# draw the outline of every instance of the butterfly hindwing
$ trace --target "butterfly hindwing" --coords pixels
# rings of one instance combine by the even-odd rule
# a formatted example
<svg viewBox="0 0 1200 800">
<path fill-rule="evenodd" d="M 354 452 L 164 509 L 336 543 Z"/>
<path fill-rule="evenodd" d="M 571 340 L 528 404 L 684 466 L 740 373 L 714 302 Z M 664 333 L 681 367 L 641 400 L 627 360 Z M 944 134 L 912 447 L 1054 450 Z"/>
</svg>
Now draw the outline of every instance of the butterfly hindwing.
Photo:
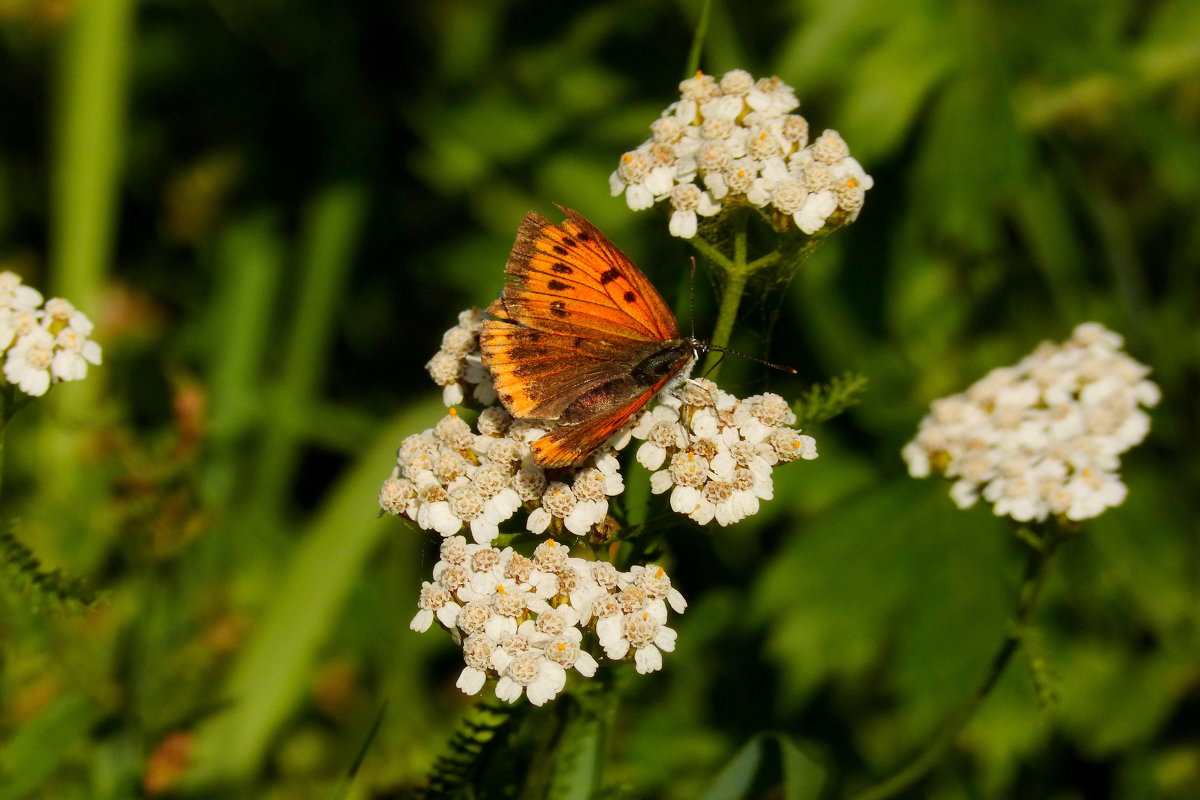
<svg viewBox="0 0 1200 800">
<path fill-rule="evenodd" d="M 493 375 L 495 388 L 501 400 L 514 416 L 520 418 L 555 419 L 582 395 L 622 374 L 627 374 L 656 347 L 658 343 L 630 342 L 620 346 L 601 340 L 558 334 L 525 327 L 501 320 L 487 320 L 479 337 L 485 364 Z"/>
<path fill-rule="evenodd" d="M 658 393 L 670 378 L 669 376 L 651 386 L 636 387 L 633 383 L 619 380 L 593 390 L 576 401 L 592 413 L 576 424 L 560 426 L 532 443 L 531 449 L 537 462 L 544 467 L 568 467 L 580 463 L 621 428 Z"/>
</svg>

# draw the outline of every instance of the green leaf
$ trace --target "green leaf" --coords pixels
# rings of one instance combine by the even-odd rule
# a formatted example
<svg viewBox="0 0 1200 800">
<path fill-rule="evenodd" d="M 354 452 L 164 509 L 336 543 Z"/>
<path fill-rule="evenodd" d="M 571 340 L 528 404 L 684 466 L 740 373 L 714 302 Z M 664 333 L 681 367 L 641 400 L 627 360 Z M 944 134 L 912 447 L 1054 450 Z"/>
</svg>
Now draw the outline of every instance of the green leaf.
<svg viewBox="0 0 1200 800">
<path fill-rule="evenodd" d="M 1083 264 L 1084 259 L 1061 190 L 1049 173 L 1041 173 L 1029 177 L 1014 198 L 1014 221 L 1027 244 L 1030 256 L 1041 272 L 1061 314 L 1066 319 L 1084 319 L 1086 311 L 1081 305 L 1083 298 L 1077 290 L 1087 279 Z"/>
<path fill-rule="evenodd" d="M 395 444 L 433 419 L 441 405 L 430 402 L 401 415 L 379 432 L 374 444 L 334 490 L 313 521 L 281 577 L 252 640 L 242 652 L 221 694 L 231 706 L 198 729 L 194 765 L 188 779 L 196 787 L 246 778 L 257 769 L 278 726 L 288 716 L 304 693 L 318 649 L 328 636 L 344 600 L 383 534 L 399 525 L 394 519 L 379 516 L 376 493 L 394 459 Z"/>
<path fill-rule="evenodd" d="M 924 736 L 943 724 L 946 716 L 963 704 L 1008 634 L 1012 610 L 1016 605 L 1016 583 L 1009 583 L 1020 556 L 1008 526 L 982 507 L 964 513 L 945 496 L 932 496 L 909 512 L 915 525 L 906 564 L 911 571 L 911 591 L 897 619 L 897 647 L 894 666 L 897 690 L 903 699 L 903 719 L 912 735 Z"/>
<path fill-rule="evenodd" d="M 970 50 L 971 56 L 964 55 L 965 66 L 946 87 L 930 114 L 921 139 L 921 149 L 912 193 L 922 201 L 916 210 L 933 233 L 956 243 L 973 255 L 996 248 L 1000 233 L 996 211 L 1025 174 L 1026 143 L 1018 132 L 1010 100 L 1010 87 L 1002 80 L 1000 68 L 987 57 L 989 53 Z M 945 33 L 957 35 L 961 49 L 973 31 L 949 29 Z"/>
<path fill-rule="evenodd" d="M 801 92 L 811 87 L 836 81 L 849 60 L 863 51 L 865 45 L 900 18 L 900 9 L 897 4 L 860 0 L 841 0 L 837 2 L 806 3 L 800 23 L 794 25 L 782 41 L 774 66 L 777 73 Z M 922 13 L 908 8 L 908 13 Z"/>
<path fill-rule="evenodd" d="M 755 737 L 738 751 L 732 760 L 723 768 L 704 795 L 702 800 L 740 800 L 747 797 L 759 772 L 764 755 L 764 746 L 762 738 Z"/>
<path fill-rule="evenodd" d="M 84 579 L 68 577 L 61 569 L 45 570 L 34 552 L 14 535 L 11 522 L 6 522 L 0 528 L 0 572 L 6 573 L 3 577 L 22 593 L 28 602 L 35 605 L 47 604 L 59 608 L 74 610 L 91 607 L 99 601 L 100 596 L 88 588 Z"/>
<path fill-rule="evenodd" d="M 600 784 L 608 727 L 602 717 L 583 709 L 568 722 L 555 750 L 555 767 L 548 786 L 546 797 L 564 800 L 590 800 Z"/>
<path fill-rule="evenodd" d="M 721 771 L 703 796 L 703 800 L 739 800 L 767 796 L 773 793 L 774 787 L 781 786 L 785 800 L 816 800 L 820 795 L 820 789 L 824 779 L 824 770 L 801 751 L 791 739 L 783 734 L 758 734 L 742 747 Z"/>
<path fill-rule="evenodd" d="M 101 710 L 84 694 L 69 694 L 58 698 L 18 730 L 0 750 L 0 800 L 19 800 L 32 794 L 54 771 L 86 736 L 88 731 L 102 715 Z"/>
<path fill-rule="evenodd" d="M 1120 610 L 1125 616 L 1130 613 L 1165 640 L 1170 640 L 1177 632 L 1195 625 L 1200 613 L 1197 607 L 1194 572 L 1194 540 L 1187 535 L 1190 511 L 1176 502 L 1177 486 L 1159 469 L 1129 469 L 1124 476 L 1130 491 L 1126 503 L 1087 523 L 1088 542 L 1097 559 L 1096 569 L 1113 599 L 1130 598 L 1132 609 L 1122 606 Z"/>
<path fill-rule="evenodd" d="M 1131 653 L 1122 642 L 1086 641 L 1067 641 L 1060 644 L 1061 652 L 1054 658 L 1062 673 L 1063 694 L 1056 716 L 1061 725 L 1089 756 L 1100 759 L 1146 744 L 1167 721 L 1177 697 L 1177 687 L 1185 684 L 1194 673 L 1194 664 L 1186 663 L 1161 653 L 1144 656 Z"/>
<path fill-rule="evenodd" d="M 828 421 L 860 403 L 868 382 L 867 376 L 848 372 L 843 375 L 835 377 L 826 383 L 814 385 L 800 398 L 794 402 L 792 407 L 797 417 L 796 427 L 801 430 Z"/>
<path fill-rule="evenodd" d="M 867 51 L 856 65 L 853 90 L 848 92 L 846 104 L 838 122 L 839 128 L 850 144 L 857 160 L 869 165 L 893 153 L 910 134 L 928 97 L 954 64 L 954 49 L 941 46 L 942 21 L 920 13 L 910 13 L 902 16 L 883 42 Z M 896 69 L 898 63 L 905 64 L 906 68 Z"/>
<path fill-rule="evenodd" d="M 904 478 L 848 499 L 813 520 L 803 535 L 790 540 L 761 578 L 754 600 L 755 615 L 768 625 L 768 649 L 780 664 L 784 696 L 797 703 L 828 678 L 863 676 L 893 642 L 899 642 L 896 682 L 911 705 L 904 708 L 917 728 L 926 730 L 947 708 L 956 707 L 1005 633 L 1004 618 L 1011 599 L 1005 590 L 1007 528 L 984 510 L 960 512 L 945 494 L 945 484 Z"/>
<path fill-rule="evenodd" d="M 332 800 L 344 800 L 350 795 L 350 791 L 353 786 L 354 780 L 360 770 L 370 748 L 378 733 L 387 709 L 387 704 L 385 701 L 380 707 L 362 743 L 354 760 L 337 789 L 332 796 Z"/>
<path fill-rule="evenodd" d="M 825 770 L 801 751 L 787 735 L 779 734 L 775 738 L 780 750 L 783 776 L 783 800 L 816 800 L 822 795 L 820 790 L 825 778 Z"/>
</svg>

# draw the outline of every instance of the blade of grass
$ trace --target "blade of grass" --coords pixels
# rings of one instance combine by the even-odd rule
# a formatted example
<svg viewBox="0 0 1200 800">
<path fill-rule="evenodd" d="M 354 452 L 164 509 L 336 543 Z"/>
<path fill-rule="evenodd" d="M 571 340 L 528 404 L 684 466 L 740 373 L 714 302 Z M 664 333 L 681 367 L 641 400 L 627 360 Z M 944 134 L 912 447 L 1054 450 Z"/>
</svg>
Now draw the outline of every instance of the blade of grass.
<svg viewBox="0 0 1200 800">
<path fill-rule="evenodd" d="M 299 285 L 281 371 L 270 405 L 272 411 L 265 419 L 266 431 L 259 455 L 252 495 L 255 508 L 271 519 L 281 507 L 292 479 L 302 443 L 295 435 L 295 426 L 290 423 L 308 416 L 326 360 L 335 315 L 342 312 L 338 301 L 349 271 L 366 212 L 367 193 L 360 184 L 341 184 L 326 189 L 312 203 L 304 221 L 301 247 Z"/>
<path fill-rule="evenodd" d="M 51 143 L 51 201 L 47 293 L 64 297 L 95 318 L 101 293 L 112 267 L 125 136 L 129 53 L 133 52 L 135 0 L 106 0 L 72 5 L 72 16 L 56 54 Z M 69 509 L 76 512 L 95 507 L 88 497 L 99 485 L 86 479 L 80 436 L 81 423 L 96 419 L 106 381 L 103 368 L 91 370 L 86 380 L 56 386 L 45 399 L 45 423 L 36 431 L 39 466 L 55 479 L 39 483 L 40 505 L 48 509 Z M 74 566 L 81 566 L 98 556 L 97 545 L 104 538 L 93 531 L 85 537 L 83 526 L 64 524 L 60 519 L 55 526 L 65 533 L 58 546 L 74 553 Z"/>
<path fill-rule="evenodd" d="M 304 695 L 316 653 L 334 625 L 343 602 L 382 535 L 398 526 L 394 519 L 378 517 L 377 492 L 394 459 L 394 448 L 406 435 L 426 427 L 441 411 L 440 404 L 429 402 L 414 407 L 383 428 L 355 466 L 335 488 L 306 532 L 286 569 L 254 635 L 231 672 L 223 693 L 232 706 L 199 729 L 190 783 L 197 788 L 238 782 L 252 775 L 261 762 L 276 731 Z M 413 555 L 403 561 L 416 567 L 420 538 L 414 535 L 402 539 Z M 416 709 L 422 701 L 419 696 L 392 698 L 399 708 Z M 416 571 L 394 578 L 419 588 Z M 412 686 L 414 693 L 423 684 L 416 677 L 399 685 Z"/>
<path fill-rule="evenodd" d="M 68 694 L 58 698 L 18 730 L 0 749 L 0 800 L 18 800 L 34 793 L 76 747 L 102 714 L 102 710 L 83 694 Z"/>
<path fill-rule="evenodd" d="M 118 204 L 118 186 L 124 146 L 128 59 L 133 48 L 135 0 L 108 0 L 74 5 L 74 16 L 61 43 L 55 98 L 53 158 L 53 204 L 50 291 L 63 294 L 86 311 L 94 309 L 111 264 Z"/>
<path fill-rule="evenodd" d="M 344 800 L 349 796 L 354 780 L 364 761 L 371 745 L 377 735 L 382 724 L 387 707 L 387 700 L 381 705 L 365 738 L 353 762 L 339 785 L 331 796 L 331 800 Z"/>
<path fill-rule="evenodd" d="M 210 327 L 216 334 L 210 367 L 211 407 L 211 444 L 212 456 L 206 476 L 208 492 L 224 508 L 241 477 L 237 473 L 238 443 L 250 425 L 261 418 L 264 401 L 262 374 L 267 349 L 272 343 L 270 326 L 274 318 L 275 299 L 284 263 L 284 245 L 273 214 L 260 211 L 234 223 L 223 231 L 216 245 L 218 283 L 213 303 L 213 323 Z"/>
</svg>

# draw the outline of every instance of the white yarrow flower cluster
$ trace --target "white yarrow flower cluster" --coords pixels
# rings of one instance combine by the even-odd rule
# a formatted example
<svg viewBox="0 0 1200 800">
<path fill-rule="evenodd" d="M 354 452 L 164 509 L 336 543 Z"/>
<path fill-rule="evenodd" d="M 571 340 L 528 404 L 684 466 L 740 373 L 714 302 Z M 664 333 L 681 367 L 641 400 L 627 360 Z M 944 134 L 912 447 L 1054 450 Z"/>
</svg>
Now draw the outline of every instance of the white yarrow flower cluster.
<svg viewBox="0 0 1200 800">
<path fill-rule="evenodd" d="M 761 501 L 773 498 L 772 471 L 776 465 L 800 459 L 812 460 L 818 457 L 815 440 L 790 427 L 797 419 L 782 396 L 768 393 L 740 400 L 704 378 L 683 382 L 675 395 L 666 396 L 655 409 L 642 413 L 632 431 L 633 438 L 643 440 L 636 453 L 637 460 L 652 473 L 650 486 L 655 495 L 670 491 L 671 508 L 703 525 L 715 520 L 722 526 L 732 524 L 758 512 Z"/>
<path fill-rule="evenodd" d="M 542 436 L 548 426 L 545 422 L 516 421 L 499 405 L 483 409 L 474 428 L 453 409 L 435 427 L 407 437 L 398 449 L 396 463 L 379 492 L 380 507 L 389 514 L 406 516 L 421 527 L 449 538 L 468 527 L 475 542 L 487 545 L 499 535 L 499 526 L 523 508 L 529 512 L 525 527 L 535 534 L 556 534 L 565 530 L 580 537 L 588 534 L 607 518 L 610 498 L 624 492 L 623 477 L 611 448 L 629 441 L 616 440 L 578 469 L 562 473 L 552 482 L 532 458 L 529 444 Z"/>
<path fill-rule="evenodd" d="M 901 450 L 911 475 L 924 478 L 935 471 L 955 480 L 950 495 L 961 508 L 971 507 L 980 497 L 992 504 L 995 514 L 1023 522 L 1042 521 L 1051 516 L 1076 521 L 1092 518 L 1124 501 L 1128 490 L 1119 476 L 1120 455 L 1146 438 L 1151 421 L 1141 406 L 1152 407 L 1160 401 L 1160 390 L 1147 377 L 1151 369 L 1122 352 L 1123 338 L 1098 323 L 1079 324 L 1070 339 L 1060 345 L 1046 341 L 1015 366 L 995 369 L 965 392 L 934 401 L 915 438 Z"/>
<path fill-rule="evenodd" d="M 680 84 L 681 99 L 671 104 L 651 126 L 652 136 L 635 149 L 624 154 L 609 180 L 613 196 L 623 193 L 631 210 L 642 210 L 666 199 L 671 205 L 670 234 L 688 239 L 696 235 L 699 217 L 715 215 L 728 206 L 749 205 L 764 210 L 779 228 L 793 225 L 808 235 L 855 220 L 873 183 L 836 131 L 827 130 L 810 142 L 808 121 L 794 112 L 800 105 L 792 89 L 776 77 L 756 79 L 743 70 L 732 70 L 719 80 L 699 72 Z"/>
<path fill-rule="evenodd" d="M 587 466 L 573 472 L 570 484 L 560 481 L 549 483 L 542 496 L 540 506 L 530 514 L 526 529 L 535 534 L 545 533 L 556 519 L 561 521 L 561 527 L 578 536 L 585 535 L 605 519 L 608 513 L 608 498 L 623 493 L 624 484 L 617 458 L 609 452 L 593 458 L 594 466 Z"/>
<path fill-rule="evenodd" d="M 599 664 L 587 649 L 584 634 L 590 631 L 609 659 L 620 660 L 631 654 L 640 673 L 661 669 L 661 652 L 674 650 L 676 632 L 667 625 L 667 607 L 682 614 L 687 604 L 663 570 L 655 565 L 639 566 L 621 573 L 609 563 L 571 557 L 567 548 L 551 538 L 538 545 L 531 558 L 512 550 L 471 543 L 455 535 L 442 541 L 440 558 L 433 570 L 432 581 L 424 581 L 411 629 L 424 632 L 437 620 L 462 647 L 465 666 L 455 684 L 467 695 L 477 694 L 489 678 L 495 679 L 495 697 L 512 703 L 523 697 L 538 707 L 562 692 L 570 669 L 584 677 L 593 677 Z"/>
<path fill-rule="evenodd" d="M 528 457 L 528 446 L 522 442 L 504 437 L 511 421 L 504 409 L 494 407 L 483 410 L 478 426 L 487 433 L 479 434 L 453 409 L 432 428 L 405 438 L 397 452 L 397 462 L 381 489 L 379 500 L 382 508 L 392 515 L 405 515 L 426 530 L 434 530 L 444 537 L 453 536 L 466 526 L 477 543 L 488 544 L 499 535 L 499 524 L 513 516 L 522 505 L 521 482 L 521 462 Z M 544 476 L 534 476 L 544 484 Z"/>
<path fill-rule="evenodd" d="M 101 361 L 101 346 L 88 338 L 94 327 L 90 319 L 64 298 L 52 298 L 44 302 L 40 292 L 22 283 L 21 278 L 11 271 L 0 272 L 0 351 L 3 355 L 3 370 L 5 379 L 30 396 L 42 396 L 54 383 L 84 379 L 90 365 L 99 365 Z"/>
<path fill-rule="evenodd" d="M 464 401 L 468 388 L 479 405 L 489 406 L 495 403 L 497 397 L 490 373 L 482 364 L 478 338 L 485 315 L 477 309 L 468 309 L 459 314 L 459 324 L 444 332 L 441 347 L 425 366 L 432 378 L 443 390 L 443 403 L 448 407 L 460 404 Z"/>
</svg>

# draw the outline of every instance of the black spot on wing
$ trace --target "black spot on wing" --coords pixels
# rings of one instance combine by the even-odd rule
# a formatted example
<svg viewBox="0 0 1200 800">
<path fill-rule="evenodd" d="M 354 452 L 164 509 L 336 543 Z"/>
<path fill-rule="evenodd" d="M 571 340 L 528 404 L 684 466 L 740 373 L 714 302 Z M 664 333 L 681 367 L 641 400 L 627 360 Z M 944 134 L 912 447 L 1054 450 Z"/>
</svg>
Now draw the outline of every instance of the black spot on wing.
<svg viewBox="0 0 1200 800">
<path fill-rule="evenodd" d="M 621 277 L 621 272 L 615 268 L 611 268 L 600 274 L 600 284 L 605 285 L 620 277 Z"/>
<path fill-rule="evenodd" d="M 632 291 L 626 291 L 624 294 L 624 300 L 628 303 L 634 303 L 637 299 L 637 295 Z"/>
<path fill-rule="evenodd" d="M 573 274 L 574 270 L 569 266 L 560 262 L 556 262 L 550 266 L 552 271 L 558 274 L 565 275 Z"/>
<path fill-rule="evenodd" d="M 563 301 L 554 301 L 550 303 L 549 308 L 552 314 L 560 318 L 568 317 L 570 314 L 566 309 L 566 303 Z"/>
<path fill-rule="evenodd" d="M 559 245 L 554 245 L 552 249 L 557 254 L 561 256 L 565 256 L 569 254 L 569 251 L 565 248 Z"/>
<path fill-rule="evenodd" d="M 547 287 L 552 291 L 573 291 L 574 287 L 566 283 L 556 280 L 551 279 L 547 284 Z"/>
</svg>

